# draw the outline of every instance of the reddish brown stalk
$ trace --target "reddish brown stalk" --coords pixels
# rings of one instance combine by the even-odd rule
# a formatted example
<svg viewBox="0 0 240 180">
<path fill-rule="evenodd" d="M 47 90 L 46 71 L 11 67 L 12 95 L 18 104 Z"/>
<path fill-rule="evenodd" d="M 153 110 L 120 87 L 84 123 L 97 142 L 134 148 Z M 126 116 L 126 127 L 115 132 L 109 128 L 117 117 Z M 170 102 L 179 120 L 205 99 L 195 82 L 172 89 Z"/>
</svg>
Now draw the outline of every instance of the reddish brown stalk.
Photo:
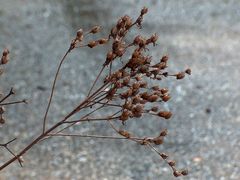
<svg viewBox="0 0 240 180">
<path fill-rule="evenodd" d="M 71 50 L 71 48 L 69 48 L 61 60 L 58 66 L 54 79 L 51 90 L 51 92 L 47 106 L 47 107 L 43 120 L 43 132 L 42 130 L 43 134 L 45 132 L 46 124 L 47 117 L 49 110 L 49 109 L 51 105 L 52 100 L 54 93 L 55 88 L 58 76 L 62 65 L 65 59 L 70 52 Z"/>
</svg>

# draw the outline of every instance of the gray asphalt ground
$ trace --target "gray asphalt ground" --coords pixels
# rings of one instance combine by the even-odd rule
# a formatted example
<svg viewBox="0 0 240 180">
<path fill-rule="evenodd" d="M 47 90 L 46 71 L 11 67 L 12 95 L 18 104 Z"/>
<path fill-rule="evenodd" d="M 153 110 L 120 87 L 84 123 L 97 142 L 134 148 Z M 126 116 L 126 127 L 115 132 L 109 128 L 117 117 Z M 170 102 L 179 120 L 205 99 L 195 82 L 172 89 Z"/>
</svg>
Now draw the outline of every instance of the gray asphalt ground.
<svg viewBox="0 0 240 180">
<path fill-rule="evenodd" d="M 146 35 L 156 32 L 160 35 L 159 46 L 152 50 L 152 55 L 157 58 L 166 53 L 170 55 L 170 62 L 169 69 L 174 72 L 190 67 L 194 73 L 182 81 L 165 81 L 165 85 L 171 90 L 172 100 L 165 106 L 174 112 L 173 118 L 169 122 L 153 119 L 129 123 L 127 127 L 141 135 L 149 135 L 158 133 L 160 129 L 168 128 L 169 134 L 164 145 L 158 148 L 162 151 L 169 153 L 177 162 L 177 168 L 189 167 L 189 176 L 178 179 L 205 180 L 236 180 L 240 179 L 240 87 L 240 60 L 240 0 L 220 0 L 202 1 L 194 0 L 142 1 L 124 0 L 120 1 L 94 0 L 90 1 L 24 0 L 0 0 L 0 50 L 7 46 L 11 52 L 11 62 L 6 68 L 6 74 L 1 80 L 1 87 L 6 93 L 9 87 L 14 86 L 17 92 L 16 99 L 26 98 L 30 101 L 29 105 L 17 105 L 8 110 L 7 117 L 7 126 L 1 127 L 0 136 L 1 141 L 6 141 L 14 137 L 18 137 L 18 141 L 11 147 L 17 152 L 41 131 L 42 118 L 50 91 L 50 87 L 59 59 L 67 48 L 71 39 L 80 27 L 86 29 L 98 23 L 105 28 L 101 35 L 106 34 L 121 15 L 128 14 L 133 17 L 137 17 L 141 8 L 145 5 L 150 9 L 145 18 L 142 33 Z M 0 179 L 14 180 L 23 179 L 72 179 L 95 180 L 139 180 L 174 179 L 168 166 L 153 153 L 147 149 L 131 142 L 98 140 L 71 138 L 55 138 L 37 145 L 24 156 L 25 161 L 23 169 L 16 162 L 0 173 Z M 89 82 L 93 81 L 104 59 L 106 49 L 96 47 L 95 51 L 84 49 L 73 52 L 64 66 L 57 87 L 56 94 L 49 118 L 53 122 L 64 115 L 83 98 L 89 87 Z M 79 128 L 79 132 L 86 133 L 98 133 L 113 134 L 112 130 L 102 123 L 86 124 Z M 4 162 L 11 156 L 6 152 L 0 149 L 0 163 Z"/>
</svg>

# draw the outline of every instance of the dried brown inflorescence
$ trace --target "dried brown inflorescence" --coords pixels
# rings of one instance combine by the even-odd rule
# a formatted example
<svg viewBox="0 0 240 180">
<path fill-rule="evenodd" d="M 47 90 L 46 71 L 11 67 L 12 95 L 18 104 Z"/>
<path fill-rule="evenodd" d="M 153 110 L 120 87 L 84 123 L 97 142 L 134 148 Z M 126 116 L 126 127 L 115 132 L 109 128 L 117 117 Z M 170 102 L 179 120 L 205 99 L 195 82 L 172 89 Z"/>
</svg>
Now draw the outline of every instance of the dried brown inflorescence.
<svg viewBox="0 0 240 180">
<path fill-rule="evenodd" d="M 167 88 L 162 87 L 159 82 L 165 78 L 174 77 L 178 80 L 182 79 L 187 75 L 191 75 L 191 69 L 186 69 L 185 71 L 176 73 L 169 73 L 167 69 L 169 60 L 168 56 L 159 57 L 156 63 L 149 54 L 149 48 L 156 45 L 158 39 L 158 35 L 154 34 L 148 37 L 138 35 L 131 40 L 126 41 L 126 37 L 131 28 L 135 26 L 142 28 L 142 23 L 144 15 L 149 11 L 144 7 L 135 22 L 127 15 L 120 18 L 115 26 L 111 30 L 107 38 L 102 38 L 85 42 L 85 36 L 97 33 L 101 30 L 100 26 L 95 26 L 88 31 L 78 30 L 76 36 L 72 41 L 69 48 L 59 64 L 52 86 L 51 94 L 43 120 L 43 130 L 41 134 L 14 157 L 0 167 L 0 171 L 23 155 L 37 143 L 50 137 L 59 136 L 70 136 L 98 138 L 113 139 L 124 139 L 136 142 L 149 148 L 158 154 L 169 166 L 172 170 L 175 177 L 188 174 L 187 170 L 177 170 L 175 161 L 169 159 L 168 155 L 159 151 L 156 146 L 164 143 L 164 139 L 168 133 L 167 129 L 161 130 L 158 136 L 152 137 L 137 137 L 134 132 L 127 131 L 125 127 L 127 122 L 142 118 L 149 115 L 158 117 L 167 120 L 171 118 L 172 112 L 165 110 L 160 104 L 169 101 L 171 97 Z M 49 108 L 51 106 L 57 80 L 61 67 L 67 56 L 70 52 L 78 48 L 88 47 L 91 48 L 106 44 L 111 44 L 105 60 L 99 73 L 92 85 L 85 99 L 61 120 L 51 127 L 47 126 Z M 119 136 L 93 135 L 74 134 L 68 132 L 69 127 L 77 126 L 86 121 L 102 121 L 109 124 L 109 126 Z M 96 117 L 96 112 L 99 114 L 106 114 L 107 110 L 111 109 L 110 114 Z M 73 121 L 72 119 L 77 114 L 82 117 Z M 87 110 L 88 114 L 81 115 L 81 110 Z M 6 51 L 2 61 L 7 63 Z M 99 111 L 103 111 L 106 113 L 99 113 Z M 117 128 L 121 125 L 124 128 Z M 126 55 L 130 53 L 130 57 Z"/>
</svg>

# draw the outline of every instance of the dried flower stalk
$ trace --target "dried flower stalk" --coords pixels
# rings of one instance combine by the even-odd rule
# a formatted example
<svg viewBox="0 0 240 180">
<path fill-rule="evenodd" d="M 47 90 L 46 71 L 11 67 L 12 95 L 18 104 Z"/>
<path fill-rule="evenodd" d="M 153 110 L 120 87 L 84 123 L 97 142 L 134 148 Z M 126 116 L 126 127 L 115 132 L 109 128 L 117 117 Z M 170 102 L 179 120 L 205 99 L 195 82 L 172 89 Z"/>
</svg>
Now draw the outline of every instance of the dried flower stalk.
<svg viewBox="0 0 240 180">
<path fill-rule="evenodd" d="M 157 84 L 165 78 L 174 77 L 177 79 L 183 79 L 186 74 L 191 75 L 190 69 L 178 73 L 170 74 L 167 70 L 168 56 L 162 56 L 156 64 L 151 57 L 145 53 L 149 51 L 149 46 L 156 46 L 158 35 L 154 34 L 149 37 L 144 37 L 139 35 L 134 38 L 131 43 L 126 44 L 126 34 L 135 26 L 142 28 L 142 23 L 144 15 L 149 11 L 144 6 L 135 22 L 127 14 L 118 20 L 116 25 L 112 28 L 108 38 L 102 38 L 85 42 L 85 36 L 97 33 L 101 30 L 100 26 L 95 26 L 89 31 L 78 30 L 76 36 L 72 41 L 68 49 L 59 64 L 53 82 L 50 96 L 43 119 L 43 124 L 42 133 L 38 136 L 28 145 L 16 155 L 14 153 L 11 159 L 0 166 L 0 171 L 12 163 L 17 160 L 22 166 L 22 156 L 36 144 L 51 137 L 61 137 L 65 136 L 76 137 L 115 139 L 115 140 L 122 139 L 129 140 L 145 146 L 158 154 L 169 166 L 173 170 L 173 175 L 177 177 L 188 174 L 187 170 L 177 170 L 175 161 L 169 159 L 168 155 L 160 151 L 155 147 L 164 143 L 164 139 L 168 133 L 167 129 L 163 129 L 157 137 L 137 137 L 134 132 L 128 132 L 127 130 L 118 128 L 120 124 L 126 126 L 126 122 L 141 118 L 146 115 L 153 115 L 166 120 L 172 117 L 172 112 L 162 109 L 158 104 L 167 102 L 171 97 L 167 88 L 160 87 L 159 85 L 152 85 L 148 82 L 151 80 Z M 108 53 L 100 71 L 92 85 L 85 99 L 76 107 L 62 119 L 52 126 L 48 128 L 48 115 L 52 102 L 58 77 L 63 63 L 66 59 L 67 55 L 77 48 L 93 48 L 97 46 L 103 45 L 111 43 L 111 47 Z M 77 126 L 86 121 L 101 121 L 109 124 L 109 127 L 113 129 L 118 136 L 100 135 L 86 135 L 68 132 L 69 127 Z M 105 116 L 97 117 L 96 112 L 105 111 L 110 108 L 116 113 L 111 113 Z M 2 64 L 7 64 L 9 51 L 5 49 L 1 61 Z M 76 115 L 80 115 L 81 110 L 88 110 L 86 114 L 75 120 L 70 119 Z M 9 94 L 0 101 L 0 106 L 4 106 L 11 103 L 3 103 L 12 93 L 12 89 Z M 7 148 L 9 144 L 16 139 L 14 139 L 4 144 L 0 144 L 0 146 Z M 131 52 L 131 57 L 126 57 L 126 52 Z M 14 102 L 15 104 L 25 102 L 25 100 Z M 113 64 L 117 64 L 117 68 L 113 68 Z M 122 64 L 118 62 L 121 60 Z M 96 85 L 101 82 L 99 86 Z M 101 79 L 103 76 L 103 82 Z"/>
</svg>

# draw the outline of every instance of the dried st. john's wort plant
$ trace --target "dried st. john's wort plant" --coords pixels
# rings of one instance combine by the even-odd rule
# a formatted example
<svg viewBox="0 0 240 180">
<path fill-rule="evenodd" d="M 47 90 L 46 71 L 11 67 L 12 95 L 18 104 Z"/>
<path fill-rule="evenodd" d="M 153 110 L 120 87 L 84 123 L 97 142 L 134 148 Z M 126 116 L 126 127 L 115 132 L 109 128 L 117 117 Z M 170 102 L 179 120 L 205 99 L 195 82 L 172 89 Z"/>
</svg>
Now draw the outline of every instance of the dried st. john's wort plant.
<svg viewBox="0 0 240 180">
<path fill-rule="evenodd" d="M 14 88 L 10 88 L 10 90 L 5 96 L 4 94 L 0 92 L 0 127 L 3 129 L 6 122 L 4 115 L 6 111 L 6 107 L 9 106 L 16 104 L 24 103 L 28 103 L 27 102 L 25 99 L 20 101 L 9 101 L 9 99 L 12 95 L 16 94 L 15 93 L 13 89 Z M 8 49 L 4 49 L 2 53 L 2 55 L 0 61 L 0 79 L 3 74 L 4 72 L 4 67 L 9 61 L 9 51 Z M 20 165 L 22 166 L 22 161 L 21 157 L 18 157 L 15 154 L 10 148 L 9 145 L 15 141 L 16 139 L 15 137 L 7 142 L 0 142 L 0 147 L 1 147 L 8 151 L 12 156 L 17 157 L 17 158 Z"/>
<path fill-rule="evenodd" d="M 134 27 L 142 28 L 142 23 L 144 15 L 149 11 L 144 6 L 135 22 L 127 15 L 120 18 L 112 29 L 108 37 L 89 41 L 86 41 L 86 36 L 100 32 L 100 26 L 95 26 L 89 31 L 78 30 L 76 36 L 72 41 L 69 48 L 61 60 L 56 73 L 52 87 L 50 96 L 46 111 L 43 118 L 43 126 L 42 133 L 38 136 L 28 145 L 11 159 L 0 167 L 0 171 L 21 157 L 36 144 L 51 137 L 60 136 L 83 137 L 93 138 L 118 139 L 123 139 L 132 141 L 147 147 L 153 151 L 169 165 L 176 177 L 189 174 L 187 170 L 178 170 L 175 165 L 175 161 L 169 159 L 167 154 L 159 151 L 156 146 L 162 144 L 167 133 L 167 129 L 161 130 L 156 137 L 137 137 L 134 132 L 130 132 L 126 130 L 126 122 L 136 120 L 148 115 L 155 116 L 166 120 L 172 117 L 172 112 L 164 110 L 160 104 L 166 102 L 171 98 L 168 89 L 160 86 L 160 81 L 165 78 L 169 78 L 183 79 L 186 74 L 191 74 L 191 69 L 186 69 L 185 71 L 172 74 L 167 71 L 168 56 L 162 56 L 155 64 L 149 53 L 149 46 L 156 46 L 158 38 L 157 33 L 145 38 L 139 34 L 130 41 L 126 41 L 126 36 L 130 30 Z M 54 94 L 57 80 L 61 67 L 70 52 L 79 48 L 93 48 L 101 45 L 111 44 L 110 49 L 106 55 L 106 60 L 102 63 L 102 67 L 86 96 L 86 98 L 69 113 L 55 124 L 49 127 L 48 122 L 48 114 Z M 115 132 L 115 136 L 72 133 L 68 131 L 70 127 L 79 126 L 86 121 L 88 122 L 99 121 L 107 123 L 111 129 Z M 73 119 L 75 115 L 81 118 Z M 107 112 L 110 108 L 111 113 L 107 114 Z M 83 116 L 81 112 L 87 112 Z M 105 113 L 98 113 L 101 111 Z"/>
</svg>

